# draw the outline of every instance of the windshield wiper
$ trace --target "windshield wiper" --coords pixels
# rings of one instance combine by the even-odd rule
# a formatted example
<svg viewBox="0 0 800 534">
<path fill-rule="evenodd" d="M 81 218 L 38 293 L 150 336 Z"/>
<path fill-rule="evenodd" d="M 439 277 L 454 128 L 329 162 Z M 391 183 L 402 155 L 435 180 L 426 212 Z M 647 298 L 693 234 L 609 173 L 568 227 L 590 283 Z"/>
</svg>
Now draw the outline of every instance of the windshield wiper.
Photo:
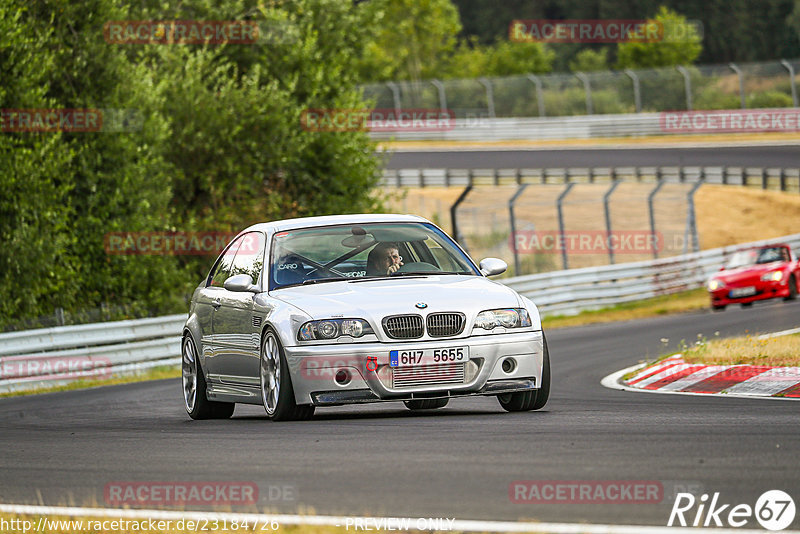
<svg viewBox="0 0 800 534">
<path fill-rule="evenodd" d="M 397 271 L 387 276 L 393 277 L 400 276 L 425 276 L 448 275 L 459 275 L 465 273 L 453 272 L 425 271 Z"/>
<path fill-rule="evenodd" d="M 307 285 L 312 284 L 329 282 L 347 280 L 346 278 L 322 278 L 320 279 L 311 279 L 303 281 L 301 285 Z"/>
</svg>

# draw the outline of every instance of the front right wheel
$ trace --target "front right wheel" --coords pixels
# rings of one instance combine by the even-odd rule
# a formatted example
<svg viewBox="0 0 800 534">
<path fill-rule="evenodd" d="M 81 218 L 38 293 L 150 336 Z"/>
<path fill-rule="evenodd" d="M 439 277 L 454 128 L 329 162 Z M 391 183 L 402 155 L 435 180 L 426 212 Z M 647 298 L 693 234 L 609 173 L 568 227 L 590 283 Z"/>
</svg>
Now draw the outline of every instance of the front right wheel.
<svg viewBox="0 0 800 534">
<path fill-rule="evenodd" d="M 543 361 L 541 381 L 540 387 L 536 390 L 499 395 L 497 397 L 502 408 L 510 412 L 537 410 L 545 406 L 549 398 L 551 377 L 550 368 L 549 351 L 546 339 L 543 332 Z"/>
<path fill-rule="evenodd" d="M 262 402 L 269 418 L 274 421 L 305 420 L 312 418 L 315 409 L 313 405 L 296 405 L 291 378 L 282 347 L 276 334 L 272 329 L 268 329 L 262 339 L 260 362 L 260 381 Z"/>
</svg>

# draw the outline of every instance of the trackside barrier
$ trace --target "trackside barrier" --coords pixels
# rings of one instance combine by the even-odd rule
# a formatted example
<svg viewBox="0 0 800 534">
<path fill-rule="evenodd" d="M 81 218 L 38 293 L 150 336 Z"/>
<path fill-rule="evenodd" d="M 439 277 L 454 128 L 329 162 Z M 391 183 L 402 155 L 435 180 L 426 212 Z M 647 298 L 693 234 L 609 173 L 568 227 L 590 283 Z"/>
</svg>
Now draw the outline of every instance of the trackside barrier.
<svg viewBox="0 0 800 534">
<path fill-rule="evenodd" d="M 134 372 L 151 367 L 180 364 L 180 336 L 186 315 L 171 315 L 162 317 L 49 328 L 0 334 L 0 392 L 30 389 L 47 385 L 58 385 L 79 379 L 51 362 L 79 359 L 93 366 L 102 367 L 114 375 Z M 662 259 L 529 275 L 500 280 L 504 284 L 533 300 L 544 315 L 567 315 L 701 287 L 733 252 L 749 247 L 777 243 L 786 243 L 794 250 L 800 249 L 800 233 L 789 236 L 715 249 Z"/>
</svg>

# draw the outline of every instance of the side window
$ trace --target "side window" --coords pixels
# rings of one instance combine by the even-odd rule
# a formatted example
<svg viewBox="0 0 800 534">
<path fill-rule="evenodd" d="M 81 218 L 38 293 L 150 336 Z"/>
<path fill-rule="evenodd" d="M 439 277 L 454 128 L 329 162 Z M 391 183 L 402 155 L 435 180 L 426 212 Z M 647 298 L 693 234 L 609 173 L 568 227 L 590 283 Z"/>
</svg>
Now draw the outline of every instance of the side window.
<svg viewBox="0 0 800 534">
<path fill-rule="evenodd" d="M 208 284 L 208 286 L 217 287 L 222 287 L 226 279 L 231 276 L 231 269 L 236 252 L 245 236 L 240 236 L 223 253 L 219 258 L 216 266 Z"/>
<path fill-rule="evenodd" d="M 239 274 L 249 274 L 254 283 L 257 283 L 263 267 L 265 246 L 266 242 L 264 234 L 260 232 L 249 232 L 251 233 L 245 234 L 233 260 L 231 268 L 231 276 Z"/>
</svg>

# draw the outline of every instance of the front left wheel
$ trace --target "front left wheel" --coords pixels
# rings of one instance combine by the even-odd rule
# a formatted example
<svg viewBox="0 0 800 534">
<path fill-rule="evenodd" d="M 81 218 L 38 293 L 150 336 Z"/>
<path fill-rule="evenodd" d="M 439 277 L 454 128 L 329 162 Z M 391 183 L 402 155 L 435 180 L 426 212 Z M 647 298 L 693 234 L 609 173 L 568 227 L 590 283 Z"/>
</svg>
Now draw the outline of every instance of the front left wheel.
<svg viewBox="0 0 800 534">
<path fill-rule="evenodd" d="M 282 347 L 276 334 L 272 329 L 268 329 L 262 339 L 260 362 L 260 381 L 262 402 L 269 418 L 274 421 L 305 420 L 312 418 L 315 409 L 313 405 L 296 405 L 291 377 Z"/>
<path fill-rule="evenodd" d="M 498 395 L 497 398 L 502 408 L 510 412 L 537 410 L 543 408 L 549 399 L 551 375 L 550 368 L 549 351 L 546 339 L 543 333 L 543 360 L 541 380 L 541 384 L 538 389 L 516 393 Z"/>
<path fill-rule="evenodd" d="M 235 403 L 227 403 L 207 400 L 207 386 L 203 371 L 198 357 L 196 347 L 190 335 L 185 335 L 182 345 L 182 379 L 185 407 L 189 416 L 194 420 L 207 419 L 225 419 L 231 417 L 235 409 Z"/>
</svg>

